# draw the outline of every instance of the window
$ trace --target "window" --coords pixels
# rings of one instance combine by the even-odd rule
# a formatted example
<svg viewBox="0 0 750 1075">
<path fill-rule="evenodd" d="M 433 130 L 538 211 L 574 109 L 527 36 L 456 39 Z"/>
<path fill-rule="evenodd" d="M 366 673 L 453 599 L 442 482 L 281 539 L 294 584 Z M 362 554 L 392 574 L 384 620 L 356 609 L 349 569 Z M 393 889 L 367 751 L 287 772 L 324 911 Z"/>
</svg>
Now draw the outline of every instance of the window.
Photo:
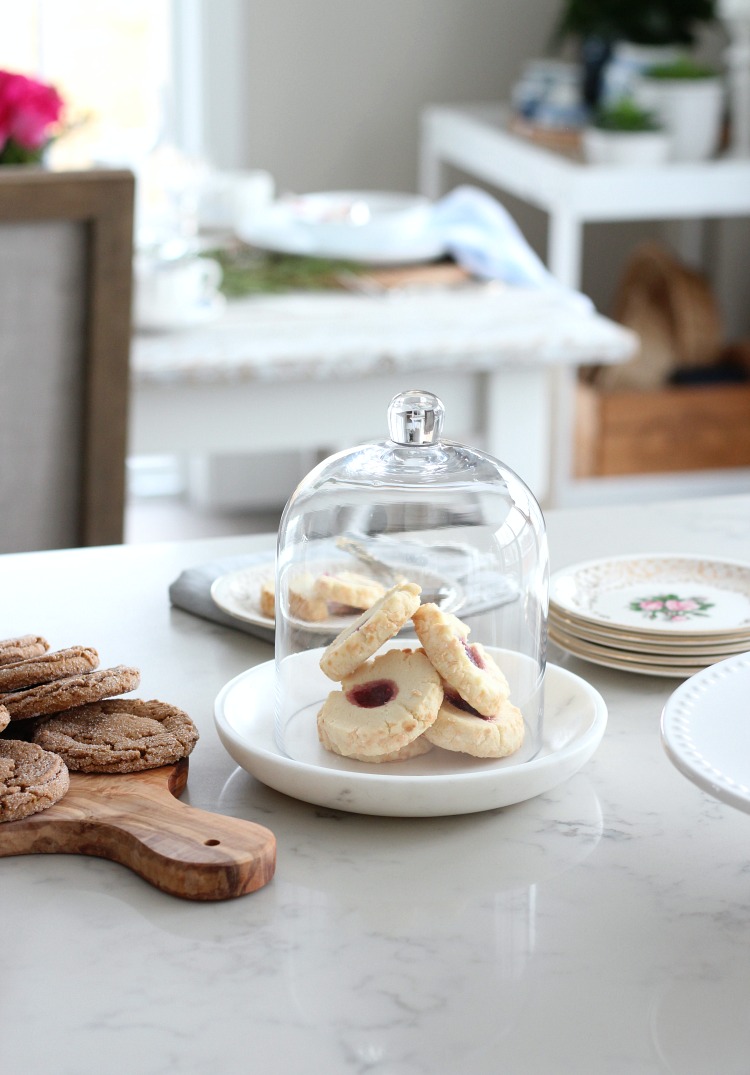
<svg viewBox="0 0 750 1075">
<path fill-rule="evenodd" d="M 50 149 L 50 164 L 61 167 L 83 167 L 92 163 L 136 164 L 153 145 L 167 124 L 177 122 L 170 109 L 170 88 L 173 84 L 172 43 L 172 3 L 168 0 L 27 0 L 22 4 L 5 7 L 0 45 L 0 67 L 43 78 L 55 84 L 66 103 L 66 119 L 71 128 Z"/>
</svg>

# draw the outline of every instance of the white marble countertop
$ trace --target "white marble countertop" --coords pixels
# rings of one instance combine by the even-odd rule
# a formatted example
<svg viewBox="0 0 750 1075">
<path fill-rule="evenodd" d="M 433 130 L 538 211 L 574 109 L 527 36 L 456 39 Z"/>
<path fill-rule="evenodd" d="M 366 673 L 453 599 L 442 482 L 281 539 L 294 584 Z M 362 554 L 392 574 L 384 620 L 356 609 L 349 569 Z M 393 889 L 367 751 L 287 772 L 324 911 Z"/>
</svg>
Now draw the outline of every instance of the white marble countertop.
<svg viewBox="0 0 750 1075">
<path fill-rule="evenodd" d="M 202 734 L 191 761 L 187 801 L 202 808 L 262 822 L 278 840 L 277 876 L 257 893 L 221 903 L 193 903 L 166 896 L 120 865 L 93 858 L 48 855 L 0 859 L 3 980 L 0 989 L 0 1070 L 27 1073 L 181 1075 L 259 1070 L 288 1075 L 311 1072 L 404 1075 L 527 1073 L 679 1073 L 746 1072 L 750 1053 L 750 903 L 747 896 L 750 817 L 708 797 L 673 768 L 660 745 L 658 717 L 678 681 L 609 671 L 553 651 L 550 658 L 586 678 L 602 693 L 610 711 L 606 735 L 594 757 L 569 782 L 540 797 L 488 813 L 433 819 L 376 818 L 320 809 L 273 792 L 236 767 L 217 740 L 212 717 L 214 697 L 227 680 L 273 652 L 267 644 L 169 607 L 166 588 L 184 567 L 269 545 L 267 537 L 0 557 L 0 637 L 39 631 L 55 645 L 95 644 L 104 663 L 134 663 L 142 669 L 142 697 L 162 697 L 190 711 Z M 591 557 L 628 552 L 677 551 L 746 558 L 750 545 L 750 495 L 658 505 L 550 512 L 548 522 L 553 569 Z"/>
<path fill-rule="evenodd" d="M 432 287 L 371 295 L 339 292 L 295 293 L 257 296 L 230 301 L 222 315 L 211 323 L 179 331 L 134 334 L 131 353 L 132 376 L 138 384 L 190 381 L 208 383 L 252 380 L 283 381 L 343 377 L 353 378 L 374 373 L 454 368 L 458 360 L 468 370 L 494 369 L 498 366 L 612 363 L 630 358 L 637 344 L 632 333 L 566 295 L 494 283 L 471 284 L 455 288 Z"/>
</svg>

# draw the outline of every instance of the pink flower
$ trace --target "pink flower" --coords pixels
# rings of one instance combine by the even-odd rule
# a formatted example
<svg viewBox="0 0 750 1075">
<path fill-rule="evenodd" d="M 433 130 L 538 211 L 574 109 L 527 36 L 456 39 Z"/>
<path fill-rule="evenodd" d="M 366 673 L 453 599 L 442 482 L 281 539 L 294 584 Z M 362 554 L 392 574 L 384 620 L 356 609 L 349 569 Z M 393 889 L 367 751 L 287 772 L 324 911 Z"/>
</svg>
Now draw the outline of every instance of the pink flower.
<svg viewBox="0 0 750 1075">
<path fill-rule="evenodd" d="M 683 600 L 673 600 L 666 600 L 666 607 L 673 611 L 691 611 L 696 609 L 699 607 L 697 602 L 691 599 Z"/>
<path fill-rule="evenodd" d="M 674 623 L 679 622 L 684 622 L 688 620 L 688 617 L 683 615 L 675 615 L 670 617 L 670 622 Z"/>
<path fill-rule="evenodd" d="M 0 148 L 11 139 L 26 150 L 36 150 L 42 147 L 49 137 L 51 127 L 60 120 L 64 101 L 54 87 L 16 73 L 0 70 Z"/>
<path fill-rule="evenodd" d="M 649 610 L 649 611 L 661 609 L 663 607 L 663 603 L 661 601 L 651 600 L 649 601 L 644 601 L 640 602 L 640 607 L 645 610 Z"/>
</svg>

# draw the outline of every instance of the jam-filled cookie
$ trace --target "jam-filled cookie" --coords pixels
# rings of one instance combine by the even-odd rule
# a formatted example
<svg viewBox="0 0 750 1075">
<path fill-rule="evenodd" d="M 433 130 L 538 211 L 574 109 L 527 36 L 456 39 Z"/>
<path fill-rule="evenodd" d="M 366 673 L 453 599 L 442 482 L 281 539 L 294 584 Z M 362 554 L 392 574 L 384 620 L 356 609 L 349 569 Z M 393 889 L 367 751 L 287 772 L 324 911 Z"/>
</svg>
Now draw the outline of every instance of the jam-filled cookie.
<svg viewBox="0 0 750 1075">
<path fill-rule="evenodd" d="M 351 754 L 347 755 L 350 759 L 373 764 L 406 761 L 425 754 L 433 749 L 433 744 L 427 739 L 426 734 L 422 734 L 414 740 L 397 750 L 378 755 Z M 321 743 L 325 748 L 333 753 L 341 753 L 330 740 L 324 728 L 319 724 L 318 729 Z"/>
<path fill-rule="evenodd" d="M 347 607 L 360 610 L 367 610 L 380 598 L 385 594 L 386 588 L 380 583 L 366 576 L 353 572 L 342 571 L 337 573 L 323 573 L 316 579 L 315 590 L 318 595 L 328 602 Z"/>
<path fill-rule="evenodd" d="M 0 732 L 2 732 L 8 725 L 10 721 L 10 714 L 5 706 L 0 705 Z"/>
<path fill-rule="evenodd" d="M 328 616 L 328 607 L 326 601 L 317 594 L 315 588 L 315 578 L 310 572 L 304 572 L 289 581 L 288 594 L 289 610 L 291 617 L 307 622 L 319 622 L 325 620 Z"/>
<path fill-rule="evenodd" d="M 341 755 L 362 760 L 373 760 L 399 751 L 418 738 L 436 719 L 443 697 L 443 690 L 440 678 L 422 650 L 393 649 L 364 664 L 342 681 L 341 690 L 332 691 L 320 711 L 317 720 L 319 737 L 324 746 Z"/>
<path fill-rule="evenodd" d="M 71 770 L 92 773 L 131 773 L 173 763 L 190 754 L 199 737 L 197 729 L 189 716 L 177 707 L 155 700 L 148 701 L 130 698 L 111 698 L 103 701 L 74 708 L 42 720 L 34 731 L 32 741 L 45 749 L 59 754 Z"/>
<path fill-rule="evenodd" d="M 524 722 L 520 710 L 508 701 L 504 701 L 493 716 L 482 716 L 459 696 L 446 689 L 443 702 L 434 723 L 425 732 L 425 737 L 435 745 L 447 750 L 460 752 L 481 758 L 500 758 L 508 756 L 519 749 L 524 740 Z"/>
<path fill-rule="evenodd" d="M 419 607 L 421 588 L 413 583 L 401 583 L 391 588 L 369 609 L 343 630 L 324 652 L 320 661 L 321 670 L 332 680 L 339 681 L 351 674 L 375 653 L 385 642 L 394 637 Z"/>
<path fill-rule="evenodd" d="M 275 582 L 272 580 L 263 580 L 260 585 L 259 598 L 260 613 L 270 619 L 275 619 Z"/>
<path fill-rule="evenodd" d="M 67 767 L 60 757 L 32 743 L 2 739 L 0 743 L 0 822 L 20 820 L 48 808 L 61 799 L 69 788 L 70 780 Z"/>
<path fill-rule="evenodd" d="M 442 612 L 435 604 L 429 603 L 419 607 L 412 616 L 417 636 L 431 662 L 448 685 L 475 710 L 482 715 L 492 717 L 509 695 L 509 687 L 505 676 L 491 656 L 480 643 L 469 644 L 468 639 L 470 629 L 461 620 L 449 613 Z"/>
</svg>

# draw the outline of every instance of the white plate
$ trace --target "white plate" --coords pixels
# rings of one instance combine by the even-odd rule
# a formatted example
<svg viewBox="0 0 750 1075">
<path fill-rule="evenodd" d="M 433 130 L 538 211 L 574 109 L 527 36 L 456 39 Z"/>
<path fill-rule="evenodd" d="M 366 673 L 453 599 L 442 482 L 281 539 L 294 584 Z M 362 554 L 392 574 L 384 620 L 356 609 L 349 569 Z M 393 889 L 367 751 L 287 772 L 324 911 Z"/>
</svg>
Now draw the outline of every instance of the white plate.
<svg viewBox="0 0 750 1075">
<path fill-rule="evenodd" d="M 728 659 L 693 676 L 673 693 L 665 705 L 661 719 L 662 742 L 669 758 L 680 771 L 700 788 L 724 802 L 746 812 L 750 812 L 750 711 L 747 704 L 750 694 L 750 651 Z"/>
<path fill-rule="evenodd" d="M 217 578 L 211 586 L 210 595 L 215 604 L 228 614 L 242 621 L 258 626 L 274 629 L 275 620 L 263 615 L 260 610 L 260 592 L 261 582 L 274 579 L 274 559 L 230 572 Z M 439 604 L 444 611 L 453 612 L 460 606 L 464 594 L 456 582 L 449 582 L 439 575 L 409 565 L 403 569 L 410 579 L 423 587 L 445 587 L 445 595 L 440 597 Z M 324 620 L 316 622 L 292 620 L 296 626 L 304 628 L 308 632 L 324 634 L 338 633 L 355 620 L 361 613 L 347 615 L 331 616 Z M 310 565 L 309 570 L 316 572 L 336 569 L 329 564 Z M 338 565 L 340 569 L 352 570 L 351 565 Z"/>
<path fill-rule="evenodd" d="M 600 666 L 639 674 L 673 678 L 686 678 L 701 670 L 711 663 L 711 658 L 688 657 L 683 662 L 673 658 L 660 659 L 651 655 L 624 652 L 585 642 L 559 631 L 551 625 L 549 631 L 549 640 L 572 655 Z"/>
<path fill-rule="evenodd" d="M 654 637 L 669 636 L 712 638 L 750 637 L 750 564 L 728 560 L 665 554 L 651 554 L 640 556 L 624 556 L 581 563 L 554 573 L 550 581 L 550 603 L 554 609 L 584 622 L 605 624 Z"/>
<path fill-rule="evenodd" d="M 673 656 L 692 656 L 696 662 L 716 657 L 720 659 L 736 653 L 743 652 L 750 648 L 750 635 L 740 640 L 693 637 L 687 638 L 673 634 L 652 636 L 611 628 L 595 626 L 562 614 L 551 608 L 549 618 L 550 628 L 580 640 L 636 654 L 652 654 L 667 658 Z"/>
<path fill-rule="evenodd" d="M 430 227 L 430 206 L 428 200 L 416 195 L 404 195 L 387 192 L 341 191 L 310 194 L 280 199 L 261 216 L 237 225 L 239 238 L 259 248 L 289 254 L 346 259 L 375 264 L 399 264 L 434 260 L 445 252 L 445 243 Z M 364 220 L 358 215 L 358 210 L 364 212 Z"/>
<path fill-rule="evenodd" d="M 542 745 L 538 754 L 529 761 L 515 763 L 512 757 L 498 761 L 477 759 L 437 749 L 412 761 L 370 766 L 325 752 L 318 740 L 315 722 L 294 737 L 293 758 L 279 748 L 274 732 L 275 662 L 266 662 L 229 681 L 218 695 L 215 705 L 215 722 L 220 739 L 231 756 L 243 769 L 274 789 L 307 802 L 336 809 L 382 816 L 439 816 L 482 811 L 518 803 L 554 788 L 576 773 L 594 753 L 605 731 L 608 711 L 600 694 L 583 679 L 554 665 L 547 665 L 545 684 L 545 713 Z M 312 667 L 317 665 L 321 650 L 314 650 L 305 655 Z"/>
</svg>

